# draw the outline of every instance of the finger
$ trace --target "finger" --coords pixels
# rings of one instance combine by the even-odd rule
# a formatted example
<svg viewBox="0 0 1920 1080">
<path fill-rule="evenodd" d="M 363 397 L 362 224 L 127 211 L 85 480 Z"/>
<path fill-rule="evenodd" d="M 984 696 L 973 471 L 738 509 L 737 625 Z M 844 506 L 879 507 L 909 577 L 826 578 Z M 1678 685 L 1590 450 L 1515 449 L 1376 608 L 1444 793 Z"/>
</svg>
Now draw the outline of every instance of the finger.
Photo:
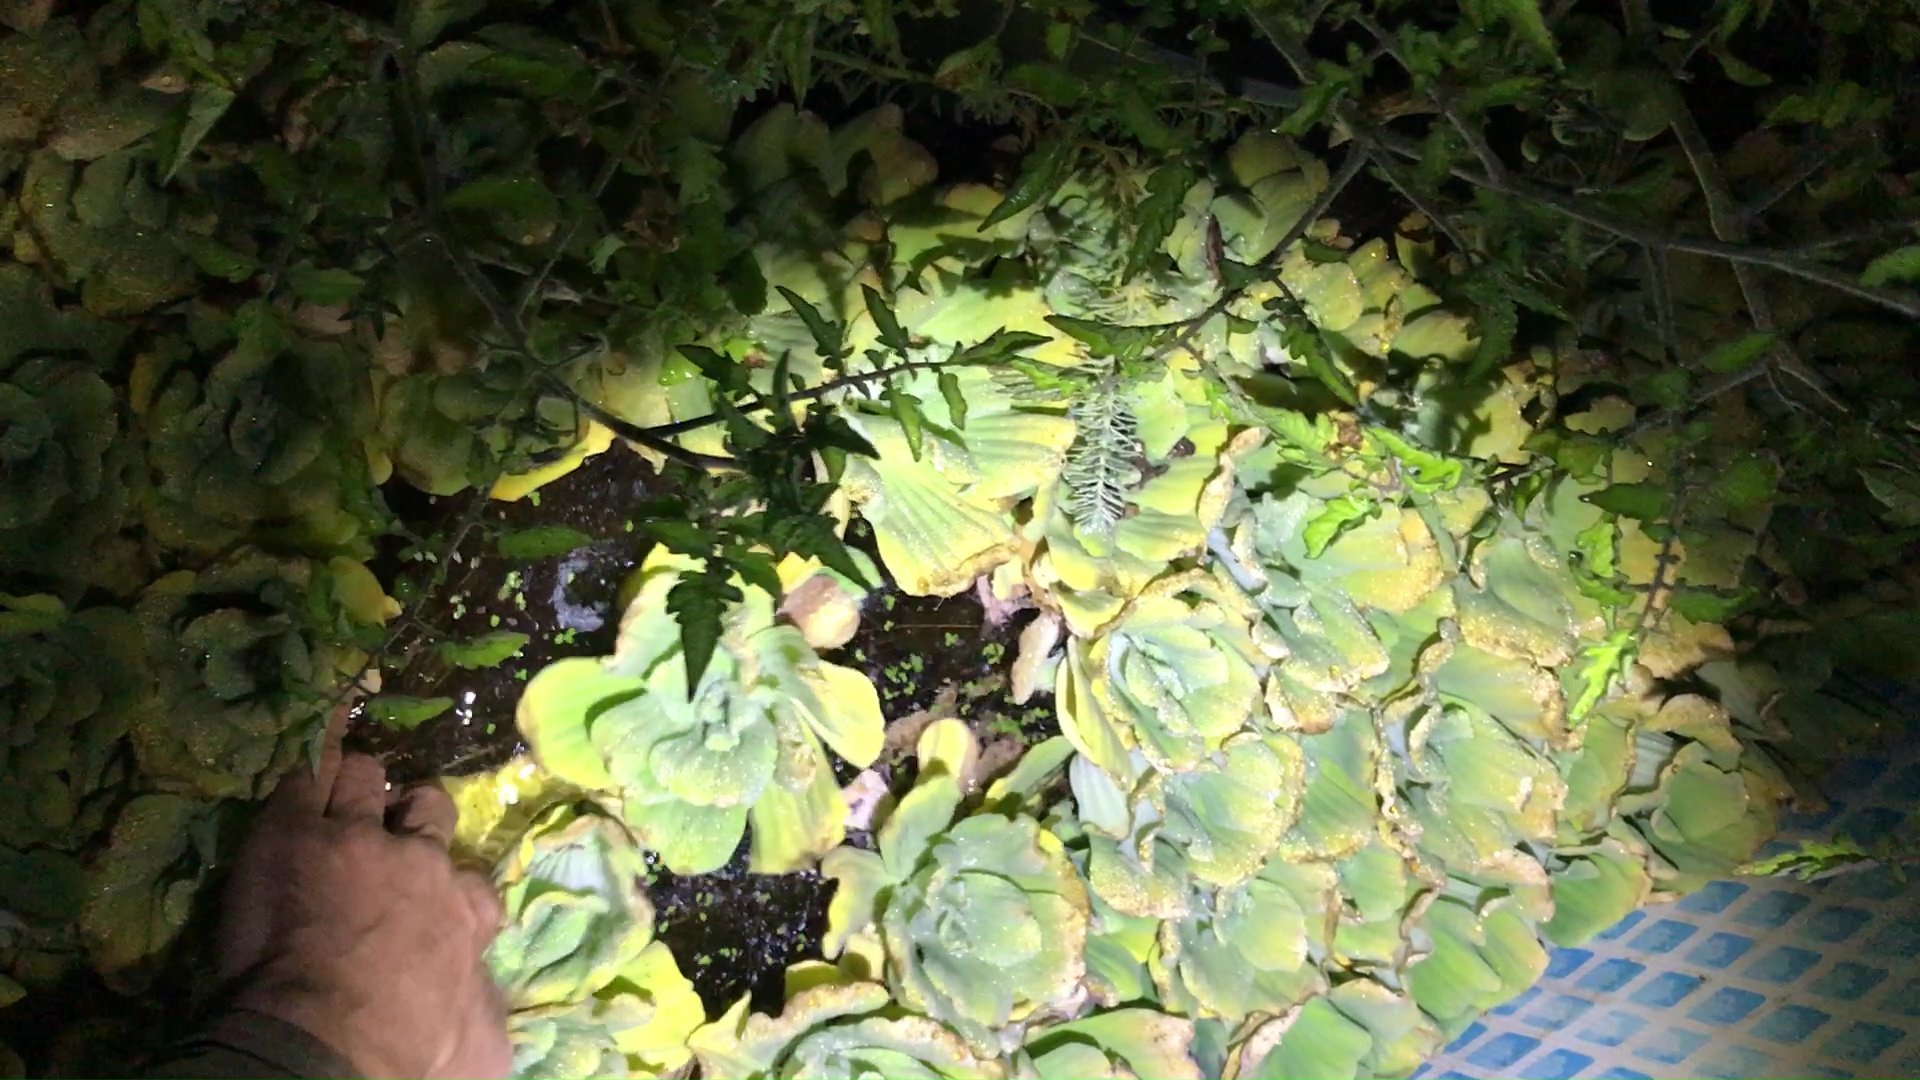
<svg viewBox="0 0 1920 1080">
<path fill-rule="evenodd" d="M 499 932 L 505 913 L 499 897 L 490 881 L 478 874 L 470 872 L 460 872 L 455 880 L 466 902 L 474 930 L 476 942 L 482 951 L 491 944 Z"/>
<path fill-rule="evenodd" d="M 328 818 L 358 818 L 383 824 L 387 802 L 386 772 L 377 759 L 361 753 L 344 756 L 339 765 L 326 809 Z"/>
<path fill-rule="evenodd" d="M 281 811 L 294 811 L 316 814 L 325 812 L 342 760 L 342 743 L 353 705 L 344 702 L 330 713 L 321 736 L 321 748 L 317 763 L 304 759 L 294 764 L 281 778 L 268 805 Z"/>
<path fill-rule="evenodd" d="M 425 783 L 409 787 L 401 794 L 397 804 L 389 815 L 392 831 L 398 834 L 417 836 L 431 840 L 442 848 L 450 847 L 457 823 L 457 810 L 450 795 L 437 783 Z"/>
</svg>

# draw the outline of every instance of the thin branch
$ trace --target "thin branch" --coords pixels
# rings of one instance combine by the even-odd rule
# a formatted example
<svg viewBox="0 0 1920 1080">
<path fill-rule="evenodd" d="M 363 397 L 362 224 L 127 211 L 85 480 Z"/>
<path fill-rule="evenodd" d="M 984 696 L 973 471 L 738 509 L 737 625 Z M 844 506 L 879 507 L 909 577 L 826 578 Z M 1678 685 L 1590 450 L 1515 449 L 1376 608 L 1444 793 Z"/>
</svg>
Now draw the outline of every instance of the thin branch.
<svg viewBox="0 0 1920 1080">
<path fill-rule="evenodd" d="M 1504 177 L 1508 171 L 1504 162 L 1493 149 L 1480 128 L 1470 123 L 1461 112 L 1451 94 L 1435 91 L 1428 94 L 1450 124 L 1462 138 L 1489 176 Z M 1381 47 L 1411 76 L 1415 75 L 1415 69 L 1401 53 L 1387 30 L 1365 12 L 1357 12 L 1353 18 L 1380 42 Z"/>
<path fill-rule="evenodd" d="M 1819 239 L 1805 242 L 1791 249 L 1792 253 L 1803 255 L 1857 243 L 1880 240 L 1891 235 L 1902 233 L 1920 233 L 1920 215 L 1870 223 L 1851 230 L 1830 234 Z"/>
<path fill-rule="evenodd" d="M 544 381 L 558 392 L 572 400 L 587 416 L 607 427 L 620 437 L 657 452 L 670 459 L 699 468 L 715 470 L 737 470 L 740 463 L 730 458 L 692 451 L 651 429 L 639 426 L 622 418 L 589 399 L 559 377 L 547 372 Z M 694 426 L 703 427 L 718 421 L 719 417 L 713 416 Z"/>
<path fill-rule="evenodd" d="M 1796 259 L 1791 252 L 1750 245 L 1673 235 L 1615 216 L 1580 199 L 1560 193 L 1512 175 L 1498 179 L 1467 166 L 1454 166 L 1450 175 L 1478 187 L 1518 198 L 1555 211 L 1561 215 L 1646 246 L 1658 247 L 1668 251 L 1712 257 L 1743 265 L 1761 266 L 1830 288 L 1914 319 L 1920 319 L 1920 298 L 1909 292 L 1863 286 L 1855 276 L 1824 265 Z M 1405 140 L 1380 131 L 1376 135 L 1380 145 L 1403 158 L 1418 159 L 1424 151 Z"/>
<path fill-rule="evenodd" d="M 1815 152 L 1803 152 L 1794 170 L 1766 190 L 1743 205 L 1741 209 L 1742 216 L 1750 225 L 1756 221 L 1768 210 L 1817 173 L 1832 161 L 1838 148 L 1823 148 Z"/>
<path fill-rule="evenodd" d="M 1419 190 L 1414 181 L 1399 174 L 1396 167 L 1386 155 L 1373 156 L 1372 162 L 1388 182 L 1405 198 L 1471 262 L 1481 262 L 1481 256 L 1467 241 L 1464 236 Z"/>
<path fill-rule="evenodd" d="M 1747 244 L 1676 236 L 1622 218 L 1583 201 L 1513 175 L 1455 164 L 1450 170 L 1452 176 L 1475 186 L 1540 205 L 1562 215 L 1648 247 L 1719 258 L 1744 266 L 1761 266 L 1828 287 L 1914 319 L 1920 319 L 1920 298 L 1910 292 L 1864 286 L 1853 276 L 1822 265 L 1798 260 L 1790 253 Z M 1335 101 L 1331 110 L 1348 135 L 1412 161 L 1425 157 L 1425 147 L 1388 130 L 1367 125 L 1348 101 Z M 1303 43 L 1271 13 L 1248 10 L 1247 17 L 1307 86 L 1314 82 L 1312 56 Z"/>
<path fill-rule="evenodd" d="M 528 308 L 547 281 L 584 223 L 586 215 L 575 213 L 539 271 L 527 279 L 513 300 L 512 309 L 517 316 L 524 316 Z M 587 192 L 588 201 L 597 205 L 616 174 L 621 163 L 644 127 L 640 118 L 650 116 L 646 108 L 636 110 L 636 118 L 623 135 L 619 146 L 610 152 Z"/>
<path fill-rule="evenodd" d="M 1723 242 L 1741 244 L 1749 240 L 1748 221 L 1731 194 L 1715 155 L 1691 113 L 1684 105 L 1675 105 L 1668 123 L 1688 160 L 1707 204 L 1709 220 L 1716 237 Z M 1825 379 L 1803 363 L 1789 344 L 1778 340 L 1761 363 L 1777 366 L 1806 385 L 1830 405 L 1842 412 L 1850 411 L 1832 395 Z M 1734 263 L 1733 271 L 1757 331 L 1775 333 L 1777 326 L 1769 300 L 1753 266 Z"/>
</svg>

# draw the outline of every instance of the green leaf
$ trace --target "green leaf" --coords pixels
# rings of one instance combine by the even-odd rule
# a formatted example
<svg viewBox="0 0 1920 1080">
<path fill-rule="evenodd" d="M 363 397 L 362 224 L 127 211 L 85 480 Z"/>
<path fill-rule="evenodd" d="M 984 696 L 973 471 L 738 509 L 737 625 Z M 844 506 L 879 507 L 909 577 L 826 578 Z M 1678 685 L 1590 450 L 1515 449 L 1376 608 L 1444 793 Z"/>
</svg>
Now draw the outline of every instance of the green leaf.
<svg viewBox="0 0 1920 1080">
<path fill-rule="evenodd" d="M 423 698 L 403 695 L 381 695 L 365 702 L 365 715 L 387 727 L 398 730 L 411 730 L 453 708 L 453 700 L 448 697 Z"/>
<path fill-rule="evenodd" d="M 1018 63 L 1005 73 L 1008 85 L 1036 95 L 1051 105 L 1059 107 L 1071 107 L 1081 102 L 1087 95 L 1086 85 L 1062 65 L 1043 62 Z"/>
<path fill-rule="evenodd" d="M 496 551 L 503 557 L 511 559 L 536 559 L 565 555 L 594 542 L 594 537 L 577 529 L 561 526 L 543 526 L 505 532 L 496 538 Z"/>
<path fill-rule="evenodd" d="M 1655 520 L 1665 514 L 1671 495 L 1665 487 L 1647 483 L 1623 483 L 1586 495 L 1585 501 L 1603 510 L 1643 521 Z"/>
<path fill-rule="evenodd" d="M 901 426 L 913 459 L 917 461 L 921 458 L 924 417 L 919 398 L 900 389 L 896 384 L 889 381 L 881 397 L 889 406 L 891 415 Z"/>
<path fill-rule="evenodd" d="M 397 25 L 409 44 L 415 47 L 426 46 L 436 39 L 450 23 L 473 15 L 484 6 L 484 0 L 402 0 Z"/>
<path fill-rule="evenodd" d="M 1737 511 L 1758 507 L 1771 501 L 1778 489 L 1779 471 L 1777 464 L 1768 456 L 1749 454 L 1736 460 L 1719 471 L 1714 478 L 1713 492 L 1729 508 Z"/>
<path fill-rule="evenodd" d="M 1866 286 L 1877 287 L 1893 282 L 1909 282 L 1920 280 L 1920 244 L 1901 247 L 1882 255 L 1873 260 L 1861 274 L 1861 283 Z"/>
<path fill-rule="evenodd" d="M 472 670 L 492 668 L 518 655 L 530 639 L 527 634 L 511 631 L 495 631 L 467 640 L 442 640 L 435 645 L 436 651 L 443 661 L 453 667 Z"/>
<path fill-rule="evenodd" d="M 255 258 L 233 249 L 209 237 L 190 233 L 182 233 L 175 236 L 175 243 L 195 264 L 203 273 L 232 282 L 241 282 L 259 271 L 259 263 Z"/>
<path fill-rule="evenodd" d="M 448 194 L 445 201 L 449 208 L 506 213 L 514 217 L 538 219 L 555 217 L 559 210 L 558 200 L 539 178 L 531 176 L 496 176 L 477 179 L 461 186 Z"/>
<path fill-rule="evenodd" d="M 1735 56 L 1724 45 L 1716 44 L 1709 46 L 1709 50 L 1719 63 L 1729 80 L 1739 85 L 1749 87 L 1761 87 L 1769 85 L 1774 81 L 1769 75 Z"/>
<path fill-rule="evenodd" d="M 1158 168 L 1148 181 L 1147 196 L 1134 207 L 1131 219 L 1133 233 L 1124 270 L 1124 277 L 1132 278 L 1146 268 L 1180 219 L 1186 194 L 1197 180 L 1196 170 L 1184 163 L 1174 163 Z"/>
<path fill-rule="evenodd" d="M 730 547 L 726 552 L 726 561 L 731 568 L 745 583 L 764 592 L 777 599 L 784 592 L 778 571 L 773 559 L 763 552 Z"/>
<path fill-rule="evenodd" d="M 808 302 L 785 286 L 777 286 L 777 290 L 806 325 L 821 355 L 830 360 L 842 355 L 844 338 L 841 326 L 826 319 Z"/>
<path fill-rule="evenodd" d="M 236 96 L 231 89 L 202 82 L 193 89 L 184 123 L 169 165 L 162 176 L 162 182 L 170 181 L 231 105 Z"/>
<path fill-rule="evenodd" d="M 1057 138 L 1027 156 L 1021 172 L 1003 200 L 980 223 L 978 230 L 983 232 L 1039 203 L 1056 189 L 1074 155 L 1074 144 L 1066 138 Z"/>
<path fill-rule="evenodd" d="M 1648 400 L 1666 409 L 1680 409 L 1687 403 L 1691 389 L 1691 374 L 1684 369 L 1674 368 L 1643 379 L 1638 386 Z"/>
<path fill-rule="evenodd" d="M 699 370 L 701 374 L 723 392 L 731 394 L 747 393 L 751 390 L 749 371 L 745 366 L 709 347 L 688 344 L 677 347 L 679 353 Z"/>
<path fill-rule="evenodd" d="M 1632 629 L 1622 627 L 1604 640 L 1584 647 L 1580 654 L 1582 662 L 1579 677 L 1580 692 L 1568 709 L 1568 724 L 1577 724 L 1585 720 L 1593 708 L 1606 698 L 1614 681 L 1624 674 L 1635 653 L 1636 641 Z"/>
<path fill-rule="evenodd" d="M 679 623 L 681 645 L 686 667 L 689 701 L 695 695 L 722 633 L 722 621 L 728 605 L 742 599 L 742 593 L 725 578 L 723 569 L 711 563 L 706 570 L 697 574 L 683 574 L 668 592 L 666 609 Z"/>
<path fill-rule="evenodd" d="M 340 268 L 320 269 L 307 262 L 303 262 L 289 269 L 288 274 L 289 285 L 300 299 L 322 307 L 345 304 L 357 296 L 365 284 L 365 280 L 352 272 Z"/>
<path fill-rule="evenodd" d="M 762 313 L 768 304 L 768 286 L 758 261 L 751 252 L 743 252 L 727 264 L 720 274 L 720 281 L 735 309 L 743 316 L 752 317 Z"/>
<path fill-rule="evenodd" d="M 1459 485 L 1464 475 L 1463 462 L 1418 447 L 1391 431 L 1375 428 L 1368 431 L 1368 436 L 1385 448 L 1399 463 L 1401 480 L 1414 491 L 1429 492 L 1452 489 Z"/>
<path fill-rule="evenodd" d="M 1277 133 L 1290 137 L 1298 137 L 1307 133 L 1321 118 L 1344 89 L 1340 83 L 1328 80 L 1317 82 L 1307 87 L 1300 96 L 1300 102 L 1294 109 L 1275 129 Z"/>
<path fill-rule="evenodd" d="M 861 284 L 866 309 L 875 325 L 879 341 L 889 349 L 904 355 L 911 350 L 911 340 L 899 323 L 885 298 L 869 285 Z"/>
<path fill-rule="evenodd" d="M 1885 507 L 1884 519 L 1897 526 L 1906 527 L 1920 526 L 1920 478 L 1901 470 L 1883 466 L 1859 470 L 1861 477 L 1870 494 Z"/>
<path fill-rule="evenodd" d="M 1006 362 L 1025 350 L 1046 344 L 1054 339 L 1027 331 L 1015 331 L 1003 329 L 995 332 L 984 340 L 965 348 L 952 358 L 951 363 L 974 365 L 998 365 Z"/>
<path fill-rule="evenodd" d="M 646 533 L 667 548 L 677 553 L 697 557 L 705 557 L 712 549 L 713 540 L 710 534 L 698 524 L 686 521 L 652 520 L 643 523 L 642 527 Z"/>
<path fill-rule="evenodd" d="M 1302 312 L 1294 311 L 1291 317 L 1284 319 L 1281 332 L 1282 344 L 1290 355 L 1304 361 L 1310 374 L 1346 405 L 1357 408 L 1359 404 L 1358 394 L 1346 372 L 1337 365 L 1319 331 Z"/>
<path fill-rule="evenodd" d="M 1330 500 L 1316 516 L 1306 523 L 1301 535 L 1309 558 L 1319 558 L 1330 544 L 1341 532 L 1373 515 L 1378 506 L 1370 497 L 1349 493 Z"/>
<path fill-rule="evenodd" d="M 1684 587 L 1674 591 L 1669 600 L 1671 608 L 1692 622 L 1701 623 L 1723 623 L 1737 614 L 1751 601 L 1753 594 L 1751 590 L 1726 591 L 1692 587 Z"/>
<path fill-rule="evenodd" d="M 1165 153 L 1178 144 L 1178 135 L 1161 120 L 1157 110 L 1145 99 L 1136 83 L 1122 83 L 1116 104 L 1115 116 L 1131 136 L 1149 151 Z"/>
<path fill-rule="evenodd" d="M 862 435 L 853 429 L 838 412 L 823 412 L 812 413 L 803 429 L 803 433 L 810 448 L 832 448 L 870 458 L 879 457 L 877 449 Z"/>
<path fill-rule="evenodd" d="M 1507 23 L 1520 38 L 1559 63 L 1559 56 L 1554 37 L 1546 25 L 1539 0 L 1468 0 L 1463 5 L 1477 22 L 1484 24 L 1497 19 Z"/>
<path fill-rule="evenodd" d="M 1754 332 L 1735 341 L 1722 343 L 1714 348 L 1702 358 L 1702 365 L 1712 372 L 1726 374 L 1744 370 L 1767 355 L 1777 339 L 1776 333 Z"/>
<path fill-rule="evenodd" d="M 968 407 L 957 376 L 951 370 L 941 370 L 938 375 L 938 387 L 944 399 L 955 428 L 961 430 L 965 428 Z"/>
<path fill-rule="evenodd" d="M 1125 360 L 1133 359 L 1145 354 L 1157 337 L 1157 332 L 1149 328 L 1116 326 L 1096 321 L 1060 315 L 1046 315 L 1046 322 L 1087 346 L 1089 351 L 1096 357 L 1112 357 Z"/>
<path fill-rule="evenodd" d="M 862 23 L 873 46 L 885 55 L 897 56 L 901 48 L 891 0 L 861 0 Z"/>
</svg>

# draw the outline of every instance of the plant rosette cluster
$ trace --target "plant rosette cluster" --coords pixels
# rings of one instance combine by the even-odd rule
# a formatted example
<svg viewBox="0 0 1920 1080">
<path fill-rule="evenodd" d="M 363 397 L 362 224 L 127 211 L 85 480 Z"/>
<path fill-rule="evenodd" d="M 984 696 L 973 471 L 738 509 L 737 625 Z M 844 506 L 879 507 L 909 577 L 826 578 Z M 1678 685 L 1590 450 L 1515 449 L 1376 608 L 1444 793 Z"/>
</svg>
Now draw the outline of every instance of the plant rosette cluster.
<svg viewBox="0 0 1920 1080">
<path fill-rule="evenodd" d="M 944 720 L 929 725 L 918 742 L 919 777 L 876 831 L 876 852 L 842 847 L 822 862 L 822 872 L 839 882 L 829 913 L 826 947 L 830 956 L 885 957 L 875 970 L 902 1005 L 949 1025 L 977 1051 L 993 1057 L 1010 1049 L 1006 1041 L 1028 1026 L 1076 1011 L 1083 995 L 1083 949 L 1089 910 L 1085 887 L 1058 840 L 1027 814 L 983 812 L 959 817 L 965 779 L 979 753 L 973 736 L 960 721 Z"/>
<path fill-rule="evenodd" d="M 871 765 L 881 750 L 884 726 L 877 693 L 864 674 L 821 660 L 800 629 L 778 618 L 772 594 L 738 580 L 711 658 L 698 683 L 689 687 L 682 636 L 668 609 L 698 564 L 659 550 L 640 569 L 613 656 L 558 661 L 534 676 L 519 704 L 519 726 L 541 767 L 559 780 L 606 797 L 640 839 L 677 873 L 705 873 L 725 865 L 752 822 L 751 868 L 775 874 L 802 867 L 837 845 L 844 835 L 845 808 L 825 747 L 856 766 Z"/>
</svg>

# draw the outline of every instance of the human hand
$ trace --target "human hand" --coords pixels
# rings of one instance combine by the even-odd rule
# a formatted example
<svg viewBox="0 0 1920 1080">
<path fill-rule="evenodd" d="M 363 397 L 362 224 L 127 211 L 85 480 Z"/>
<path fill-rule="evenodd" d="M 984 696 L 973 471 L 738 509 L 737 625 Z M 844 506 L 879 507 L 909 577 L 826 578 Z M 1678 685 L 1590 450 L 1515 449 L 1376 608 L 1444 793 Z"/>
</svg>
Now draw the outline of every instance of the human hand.
<svg viewBox="0 0 1920 1080">
<path fill-rule="evenodd" d="M 233 1005 L 294 1023 L 349 1060 L 368 1077 L 505 1077 L 512 1067 L 504 1001 L 485 968 L 482 956 L 498 931 L 502 908 L 486 879 L 454 868 L 447 851 L 457 817 L 452 801 L 439 786 L 414 787 L 390 802 L 383 766 L 367 755 L 341 755 L 345 709 L 331 717 L 317 774 L 298 765 L 281 780 L 243 844 L 223 898 L 220 970 L 239 987 Z"/>
</svg>

